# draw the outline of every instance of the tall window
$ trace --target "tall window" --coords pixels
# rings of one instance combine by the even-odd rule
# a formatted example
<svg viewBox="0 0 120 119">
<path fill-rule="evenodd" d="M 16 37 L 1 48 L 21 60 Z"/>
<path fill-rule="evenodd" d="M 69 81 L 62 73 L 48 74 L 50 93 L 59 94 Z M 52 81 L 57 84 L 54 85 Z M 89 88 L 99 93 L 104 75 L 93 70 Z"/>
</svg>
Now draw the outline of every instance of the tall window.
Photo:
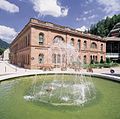
<svg viewBox="0 0 120 119">
<path fill-rule="evenodd" d="M 73 46 L 74 46 L 74 39 L 72 37 L 71 40 L 70 44 Z"/>
<path fill-rule="evenodd" d="M 80 44 L 81 46 L 80 40 L 78 40 L 77 47 L 78 47 L 78 51 L 80 51 Z"/>
<path fill-rule="evenodd" d="M 84 64 L 86 64 L 86 55 L 84 55 L 84 59 L 83 60 Z"/>
<path fill-rule="evenodd" d="M 38 59 L 40 64 L 43 64 L 44 62 L 44 55 L 43 54 L 39 54 L 39 58 Z"/>
<path fill-rule="evenodd" d="M 91 44 L 91 48 L 96 49 L 97 49 L 97 44 L 93 42 Z"/>
<path fill-rule="evenodd" d="M 27 44 L 29 47 L 30 43 L 30 34 L 28 34 L 28 44 Z"/>
<path fill-rule="evenodd" d="M 90 58 L 91 63 L 93 59 L 92 58 L 92 54 L 90 57 Z"/>
<path fill-rule="evenodd" d="M 97 55 L 95 58 L 96 63 L 98 59 L 97 60 Z"/>
<path fill-rule="evenodd" d="M 28 45 L 28 36 L 26 34 L 25 41 L 25 47 L 29 46 Z"/>
<path fill-rule="evenodd" d="M 62 54 L 62 63 L 65 63 L 65 54 Z"/>
<path fill-rule="evenodd" d="M 101 44 L 101 51 L 103 51 L 103 44 Z"/>
<path fill-rule="evenodd" d="M 56 54 L 53 54 L 52 57 L 52 63 L 56 63 Z"/>
<path fill-rule="evenodd" d="M 44 42 L 44 35 L 45 34 L 41 33 L 39 35 L 39 45 L 43 44 Z"/>
<path fill-rule="evenodd" d="M 53 54 L 52 57 L 52 63 L 56 63 L 54 64 L 58 63 L 61 63 L 61 55 L 59 54 Z"/>
<path fill-rule="evenodd" d="M 84 51 L 87 47 L 87 41 L 84 41 Z"/>
<path fill-rule="evenodd" d="M 59 53 L 57 56 L 57 63 L 60 63 L 61 62 L 61 58 Z"/>
</svg>

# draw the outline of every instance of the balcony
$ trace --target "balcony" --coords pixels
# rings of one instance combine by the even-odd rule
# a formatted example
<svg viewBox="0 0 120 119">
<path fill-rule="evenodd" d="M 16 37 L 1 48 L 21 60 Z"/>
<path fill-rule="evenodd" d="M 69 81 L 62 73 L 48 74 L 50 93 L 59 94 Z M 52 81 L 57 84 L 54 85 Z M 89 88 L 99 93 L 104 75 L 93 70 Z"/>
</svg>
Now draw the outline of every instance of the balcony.
<svg viewBox="0 0 120 119">
<path fill-rule="evenodd" d="M 120 54 L 118 53 L 106 53 L 106 57 L 109 58 L 119 58 L 120 56 Z"/>
</svg>

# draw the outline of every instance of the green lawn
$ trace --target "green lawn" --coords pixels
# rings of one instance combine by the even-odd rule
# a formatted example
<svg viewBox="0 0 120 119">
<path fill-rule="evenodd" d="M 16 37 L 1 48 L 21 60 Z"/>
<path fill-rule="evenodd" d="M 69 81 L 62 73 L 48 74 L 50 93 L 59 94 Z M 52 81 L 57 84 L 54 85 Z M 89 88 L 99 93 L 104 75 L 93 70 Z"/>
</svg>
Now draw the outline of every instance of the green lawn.
<svg viewBox="0 0 120 119">
<path fill-rule="evenodd" d="M 54 106 L 37 102 L 31 102 L 24 100 L 23 96 L 24 96 L 30 87 L 32 83 L 34 83 L 32 75 L 31 77 L 18 78 L 14 80 L 5 81 L 0 83 L 0 119 L 120 119 L 120 84 L 118 83 L 106 80 L 104 80 L 97 78 L 93 78 L 93 81 L 95 85 L 97 92 L 96 99 L 91 102 L 91 103 L 84 106 L 85 107 L 63 106 Z M 42 79 L 50 79 L 55 78 L 52 76 L 38 76 Z M 69 80 L 69 76 L 65 76 L 68 77 Z M 41 80 L 37 81 L 40 82 Z"/>
</svg>

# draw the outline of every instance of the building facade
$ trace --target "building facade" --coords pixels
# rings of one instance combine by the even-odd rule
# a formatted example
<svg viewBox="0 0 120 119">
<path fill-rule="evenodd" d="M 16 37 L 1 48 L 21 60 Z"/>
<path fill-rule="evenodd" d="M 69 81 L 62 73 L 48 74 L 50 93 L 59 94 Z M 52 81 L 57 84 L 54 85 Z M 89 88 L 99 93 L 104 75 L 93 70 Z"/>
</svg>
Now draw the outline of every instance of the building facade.
<svg viewBox="0 0 120 119">
<path fill-rule="evenodd" d="M 8 48 L 3 52 L 2 56 L 2 60 L 7 61 L 9 61 L 10 53 L 10 49 Z"/>
<path fill-rule="evenodd" d="M 108 35 L 108 37 L 120 37 L 120 22 L 116 24 L 113 28 Z"/>
<path fill-rule="evenodd" d="M 61 54 L 51 54 L 49 50 L 51 46 L 55 46 L 54 45 L 57 41 L 59 43 L 61 41 L 65 43 L 65 44 L 69 44 L 73 47 L 78 50 L 80 60 L 85 64 L 89 64 L 91 61 L 92 60 L 95 62 L 100 62 L 100 61 L 102 58 L 105 62 L 106 54 L 106 41 L 100 37 L 89 34 L 85 34 L 74 29 L 71 29 L 71 28 L 58 25 L 49 22 L 45 22 L 32 18 L 29 22 L 18 35 L 11 44 L 10 47 L 10 62 L 21 67 L 32 69 L 38 69 L 47 65 L 55 67 L 61 65 L 62 60 L 61 62 L 60 60 L 64 59 L 65 56 L 61 56 Z M 63 62 L 66 63 L 67 63 L 67 61 Z"/>
<path fill-rule="evenodd" d="M 115 62 L 120 63 L 120 22 L 116 24 L 113 28 L 108 35 L 108 37 L 106 39 L 106 58 L 110 58 L 111 61 Z"/>
</svg>

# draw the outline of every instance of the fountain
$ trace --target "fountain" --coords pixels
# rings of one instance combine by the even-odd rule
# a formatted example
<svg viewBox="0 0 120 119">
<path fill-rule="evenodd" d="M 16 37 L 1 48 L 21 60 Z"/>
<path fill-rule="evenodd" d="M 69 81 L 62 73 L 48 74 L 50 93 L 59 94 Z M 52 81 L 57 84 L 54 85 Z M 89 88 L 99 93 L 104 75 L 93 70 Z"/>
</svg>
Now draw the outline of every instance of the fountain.
<svg viewBox="0 0 120 119">
<path fill-rule="evenodd" d="M 90 79 L 92 78 L 87 79 L 86 76 L 75 74 L 77 75 L 70 75 L 70 79 L 67 79 L 64 75 L 63 73 L 59 76 L 55 73 L 54 77 L 55 78 L 49 81 L 45 79 L 41 82 L 43 83 L 39 85 L 36 84 L 36 80 L 33 86 L 33 88 L 29 95 L 24 96 L 25 99 L 28 100 L 41 101 L 39 102 L 49 103 L 53 105 L 83 105 L 87 102 L 95 98 L 95 89 L 94 85 Z M 60 68 L 61 70 L 73 69 L 76 71 L 79 69 L 80 69 L 81 65 L 80 56 L 78 50 L 74 48 L 71 44 L 67 44 L 63 42 L 63 40 L 59 37 L 58 37 L 54 39 L 54 44 L 50 45 L 50 47 L 48 51 L 50 57 L 49 57 L 50 59 L 52 55 L 54 66 L 55 64 L 55 68 Z M 38 76 L 35 76 L 35 81 L 37 77 Z"/>
<path fill-rule="evenodd" d="M 91 100 L 95 98 L 96 94 L 95 88 L 90 76 L 88 80 L 87 77 L 82 75 L 71 75 L 69 79 L 66 76 L 62 75 L 56 75 L 55 74 L 54 79 L 50 80 L 43 79 L 41 84 L 39 84 L 38 86 L 37 81 L 34 82 L 32 87 L 31 88 L 31 92 L 28 93 L 30 94 L 23 97 L 27 100 L 38 101 L 46 103 L 49 103 L 53 105 L 83 105 Z M 39 79 L 35 79 L 37 80 Z"/>
</svg>

